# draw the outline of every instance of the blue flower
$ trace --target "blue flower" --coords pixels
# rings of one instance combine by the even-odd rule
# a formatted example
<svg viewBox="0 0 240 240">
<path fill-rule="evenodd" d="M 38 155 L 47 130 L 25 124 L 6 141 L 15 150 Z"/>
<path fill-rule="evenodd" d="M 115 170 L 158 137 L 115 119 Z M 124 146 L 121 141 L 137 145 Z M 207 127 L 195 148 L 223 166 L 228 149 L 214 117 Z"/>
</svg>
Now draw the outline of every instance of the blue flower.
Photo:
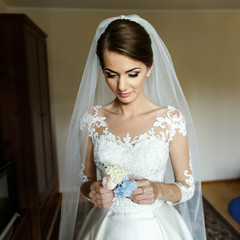
<svg viewBox="0 0 240 240">
<path fill-rule="evenodd" d="M 115 196 L 121 198 L 129 197 L 131 196 L 133 191 L 137 189 L 137 182 L 133 180 L 131 181 L 128 180 L 130 179 L 126 176 L 125 176 L 122 182 L 119 184 L 117 186 L 114 190 Z"/>
</svg>

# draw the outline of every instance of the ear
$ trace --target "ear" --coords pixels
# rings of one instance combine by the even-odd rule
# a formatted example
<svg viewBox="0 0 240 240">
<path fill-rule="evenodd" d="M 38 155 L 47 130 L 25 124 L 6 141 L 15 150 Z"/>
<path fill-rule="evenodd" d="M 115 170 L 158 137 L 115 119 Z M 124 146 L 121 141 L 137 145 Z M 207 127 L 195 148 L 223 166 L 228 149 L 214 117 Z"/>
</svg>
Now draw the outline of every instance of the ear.
<svg viewBox="0 0 240 240">
<path fill-rule="evenodd" d="M 147 76 L 149 77 L 151 75 L 152 67 L 153 66 L 149 67 L 148 68 Z"/>
</svg>

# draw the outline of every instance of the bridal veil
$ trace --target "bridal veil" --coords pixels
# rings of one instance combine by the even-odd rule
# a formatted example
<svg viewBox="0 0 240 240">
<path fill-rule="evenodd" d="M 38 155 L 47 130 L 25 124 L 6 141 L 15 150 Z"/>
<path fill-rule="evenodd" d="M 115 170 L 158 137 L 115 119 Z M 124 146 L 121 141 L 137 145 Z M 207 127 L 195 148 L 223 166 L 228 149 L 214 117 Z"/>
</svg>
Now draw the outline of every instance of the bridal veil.
<svg viewBox="0 0 240 240">
<path fill-rule="evenodd" d="M 117 19 L 127 19 L 138 23 L 143 26 L 150 36 L 152 42 L 153 58 L 153 66 L 151 76 L 146 80 L 145 87 L 145 93 L 150 100 L 159 105 L 164 106 L 173 106 L 179 109 L 183 114 L 186 120 L 188 129 L 192 166 L 195 182 L 195 190 L 194 197 L 188 201 L 180 203 L 175 206 L 185 221 L 195 240 L 202 240 L 206 239 L 202 201 L 199 157 L 194 128 L 189 108 L 177 77 L 171 58 L 167 49 L 160 37 L 150 23 L 136 15 L 129 15 L 110 18 L 101 22 L 96 31 L 88 57 L 78 93 L 70 125 L 67 141 L 66 157 L 62 204 L 59 240 L 72 240 L 75 232 L 79 231 L 76 227 L 76 222 L 83 222 L 84 215 L 79 213 L 78 209 L 85 205 L 84 199 L 80 198 L 80 188 L 82 183 L 82 179 L 88 138 L 88 132 L 86 128 L 80 129 L 80 121 L 83 116 L 92 109 L 95 104 L 102 105 L 106 104 L 113 100 L 114 96 L 110 89 L 107 85 L 104 78 L 96 52 L 97 42 L 100 36 L 105 30 L 109 23 Z M 175 182 L 171 168 L 170 160 L 166 174 L 165 182 Z"/>
</svg>

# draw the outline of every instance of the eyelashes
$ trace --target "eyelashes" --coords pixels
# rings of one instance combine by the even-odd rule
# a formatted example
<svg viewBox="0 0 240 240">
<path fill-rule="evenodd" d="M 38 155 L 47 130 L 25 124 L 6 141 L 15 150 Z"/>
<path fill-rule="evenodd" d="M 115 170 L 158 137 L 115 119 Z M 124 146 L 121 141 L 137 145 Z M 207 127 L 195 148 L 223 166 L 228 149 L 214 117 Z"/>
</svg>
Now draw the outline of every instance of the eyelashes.
<svg viewBox="0 0 240 240">
<path fill-rule="evenodd" d="M 129 74 L 129 78 L 130 77 L 134 78 L 139 76 L 139 72 L 133 74 Z"/>
<path fill-rule="evenodd" d="M 106 77 L 109 78 L 113 78 L 117 76 L 118 75 L 114 74 L 106 73 Z"/>
<path fill-rule="evenodd" d="M 118 74 L 112 74 L 108 72 L 106 72 L 105 75 L 107 78 L 113 78 L 118 77 Z M 127 75 L 131 78 L 135 78 L 139 76 L 139 72 L 134 73 L 129 74 Z"/>
</svg>

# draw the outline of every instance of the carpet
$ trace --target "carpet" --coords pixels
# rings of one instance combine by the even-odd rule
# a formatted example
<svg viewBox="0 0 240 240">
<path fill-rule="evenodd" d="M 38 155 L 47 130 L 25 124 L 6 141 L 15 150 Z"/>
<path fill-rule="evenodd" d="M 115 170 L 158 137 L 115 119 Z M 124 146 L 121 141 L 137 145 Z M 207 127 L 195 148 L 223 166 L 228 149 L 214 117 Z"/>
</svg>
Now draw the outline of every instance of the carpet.
<svg viewBox="0 0 240 240">
<path fill-rule="evenodd" d="M 240 240 L 240 235 L 224 217 L 218 213 L 212 205 L 204 198 L 203 197 L 203 202 L 205 218 L 205 224 L 206 228 L 207 240 Z"/>
</svg>

